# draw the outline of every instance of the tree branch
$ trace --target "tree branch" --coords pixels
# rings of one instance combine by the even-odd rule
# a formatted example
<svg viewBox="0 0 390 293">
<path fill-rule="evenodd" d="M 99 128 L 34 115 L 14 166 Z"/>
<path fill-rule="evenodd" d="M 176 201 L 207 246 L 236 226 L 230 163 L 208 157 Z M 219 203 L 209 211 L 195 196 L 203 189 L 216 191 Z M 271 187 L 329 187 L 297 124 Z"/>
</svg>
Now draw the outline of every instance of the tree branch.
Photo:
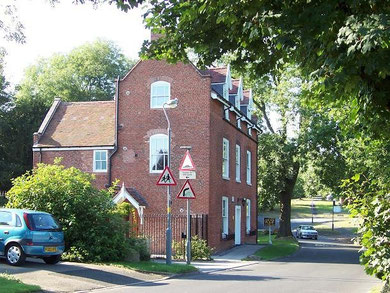
<svg viewBox="0 0 390 293">
<path fill-rule="evenodd" d="M 264 101 L 258 102 L 254 100 L 253 101 L 255 104 L 261 111 L 265 120 L 267 127 L 271 133 L 275 134 L 275 132 L 271 124 L 268 116 L 266 112 L 265 105 Z"/>
</svg>

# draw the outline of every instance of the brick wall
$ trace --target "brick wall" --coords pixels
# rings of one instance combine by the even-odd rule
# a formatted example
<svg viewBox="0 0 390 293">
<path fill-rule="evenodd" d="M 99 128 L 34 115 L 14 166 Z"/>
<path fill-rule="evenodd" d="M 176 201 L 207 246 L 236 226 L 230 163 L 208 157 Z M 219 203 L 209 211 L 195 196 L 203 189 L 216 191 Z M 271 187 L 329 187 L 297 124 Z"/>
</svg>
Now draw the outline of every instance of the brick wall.
<svg viewBox="0 0 390 293">
<path fill-rule="evenodd" d="M 119 116 L 118 151 L 113 158 L 113 178 L 118 178 L 128 187 L 135 187 L 147 200 L 149 205 L 144 213 L 166 213 L 166 187 L 155 186 L 160 174 L 149 173 L 149 138 L 155 134 L 167 134 L 167 123 L 162 109 L 150 109 L 150 88 L 152 83 L 159 80 L 171 83 L 171 98 L 178 98 L 179 103 L 176 109 L 167 109 L 172 131 L 171 156 L 171 170 L 179 185 L 171 188 L 172 200 L 172 213 L 181 214 L 186 214 L 186 200 L 176 199 L 177 194 L 184 183 L 184 180 L 179 180 L 179 173 L 178 169 L 185 152 L 180 146 L 192 146 L 191 155 L 197 170 L 197 179 L 191 182 L 197 197 L 191 204 L 191 213 L 207 213 L 208 209 L 209 165 L 208 166 L 210 152 L 207 143 L 210 138 L 209 120 L 210 94 L 210 78 L 201 76 L 192 65 L 179 63 L 175 65 L 170 65 L 164 62 L 148 60 L 140 63 L 133 70 L 120 84 L 119 105 Z"/>
<path fill-rule="evenodd" d="M 228 221 L 229 234 L 235 233 L 235 205 L 241 205 L 241 235 L 242 243 L 255 243 L 255 236 L 246 236 L 246 206 L 242 204 L 242 199 L 246 198 L 251 200 L 251 230 L 256 230 L 256 157 L 257 151 L 256 136 L 256 132 L 252 131 L 252 139 L 247 136 L 247 124 L 241 121 L 241 131 L 235 127 L 236 115 L 230 111 L 230 121 L 224 120 L 223 110 L 223 106 L 220 102 L 213 100 L 211 104 L 211 113 L 210 126 L 212 137 L 210 144 L 210 157 L 215 159 L 210 162 L 210 179 L 212 183 L 210 186 L 210 207 L 215 207 L 210 210 L 209 218 L 215 228 L 220 232 L 209 235 L 209 244 L 219 249 L 223 249 L 234 245 L 234 240 L 222 240 L 222 196 L 228 197 L 229 201 Z M 229 174 L 230 180 L 226 180 L 222 178 L 222 160 L 223 138 L 229 139 Z M 236 144 L 239 144 L 241 148 L 241 183 L 236 182 L 235 160 L 235 154 Z M 248 149 L 251 153 L 252 173 L 251 179 L 252 185 L 246 184 L 246 153 Z"/>
<path fill-rule="evenodd" d="M 100 173 L 101 172 L 95 173 L 93 171 L 93 150 L 75 150 L 73 151 L 44 151 L 40 153 L 38 152 L 33 152 L 34 166 L 38 163 L 41 162 L 48 164 L 52 164 L 56 157 L 63 157 L 61 164 L 68 168 L 73 166 L 81 170 L 81 171 L 90 173 L 95 175 L 95 186 L 100 189 L 104 188 L 108 181 L 108 172 Z M 40 158 L 41 154 L 42 156 L 41 161 Z"/>
</svg>

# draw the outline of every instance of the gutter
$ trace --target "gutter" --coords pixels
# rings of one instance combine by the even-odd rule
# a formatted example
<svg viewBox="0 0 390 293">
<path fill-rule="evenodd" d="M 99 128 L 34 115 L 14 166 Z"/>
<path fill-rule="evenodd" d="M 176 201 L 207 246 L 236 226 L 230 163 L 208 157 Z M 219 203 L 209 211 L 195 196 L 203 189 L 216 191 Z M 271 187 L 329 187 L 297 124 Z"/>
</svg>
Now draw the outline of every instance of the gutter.
<svg viewBox="0 0 390 293">
<path fill-rule="evenodd" d="M 247 122 L 250 126 L 250 128 L 256 129 L 259 133 L 262 133 L 261 129 L 255 124 L 247 118 L 245 114 L 244 114 L 228 101 L 227 101 L 223 98 L 219 97 L 218 94 L 213 91 L 211 93 L 211 98 L 220 102 L 224 105 L 227 106 L 229 110 L 235 112 L 240 118 L 243 122 Z"/>
<path fill-rule="evenodd" d="M 115 135 L 114 148 L 112 152 L 110 154 L 108 158 L 108 181 L 105 187 L 108 188 L 111 186 L 112 182 L 112 158 L 117 151 L 118 149 L 118 124 L 119 104 L 119 90 L 120 76 L 118 76 L 116 81 L 116 85 L 115 104 Z"/>
</svg>

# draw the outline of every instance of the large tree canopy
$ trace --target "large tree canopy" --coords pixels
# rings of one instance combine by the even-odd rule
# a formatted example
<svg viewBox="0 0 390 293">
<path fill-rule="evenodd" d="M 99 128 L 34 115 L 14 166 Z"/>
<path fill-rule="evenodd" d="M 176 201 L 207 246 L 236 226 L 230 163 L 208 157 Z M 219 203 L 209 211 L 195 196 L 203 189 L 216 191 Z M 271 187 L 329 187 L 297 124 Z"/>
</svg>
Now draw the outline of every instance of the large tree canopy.
<svg viewBox="0 0 390 293">
<path fill-rule="evenodd" d="M 245 67 L 249 62 L 253 74 L 257 76 L 272 71 L 279 62 L 292 62 L 299 65 L 303 73 L 317 81 L 312 85 L 320 100 L 328 102 L 354 101 L 358 107 L 350 113 L 372 124 L 378 128 L 378 124 L 390 121 L 390 103 L 388 98 L 390 94 L 390 48 L 390 6 L 388 1 L 370 0 L 357 1 L 351 0 L 291 1 L 232 1 L 228 0 L 178 1 L 161 1 L 153 0 L 145 16 L 147 26 L 163 36 L 155 42 L 146 42 L 143 49 L 144 55 L 173 61 L 186 58 L 186 49 L 192 48 L 198 56 L 200 65 L 209 65 L 228 52 L 236 57 L 232 64 L 236 67 Z M 138 1 L 116 0 L 120 3 L 131 4 Z"/>
<path fill-rule="evenodd" d="M 29 67 L 25 72 L 25 76 L 20 85 L 16 97 L 17 102 L 36 100 L 42 100 L 48 107 L 55 97 L 59 97 L 63 100 L 70 101 L 109 100 L 113 98 L 115 90 L 115 85 L 114 80 L 119 76 L 123 76 L 132 66 L 135 62 L 128 59 L 121 53 L 120 49 L 111 42 L 99 40 L 92 43 L 88 43 L 74 49 L 68 54 L 57 54 L 48 59 L 40 59 L 37 64 Z"/>
</svg>

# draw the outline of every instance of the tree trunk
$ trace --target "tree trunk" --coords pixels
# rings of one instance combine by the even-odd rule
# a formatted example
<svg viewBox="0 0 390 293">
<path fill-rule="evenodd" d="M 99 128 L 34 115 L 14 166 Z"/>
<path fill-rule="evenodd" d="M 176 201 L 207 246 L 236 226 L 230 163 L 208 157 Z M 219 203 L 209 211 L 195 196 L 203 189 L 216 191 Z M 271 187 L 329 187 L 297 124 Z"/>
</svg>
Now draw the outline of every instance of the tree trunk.
<svg viewBox="0 0 390 293">
<path fill-rule="evenodd" d="M 285 186 L 284 190 L 280 193 L 280 227 L 278 232 L 277 237 L 285 237 L 292 236 L 291 227 L 291 200 L 298 175 L 300 166 L 298 162 L 295 162 L 293 169 L 293 174 L 292 178 L 285 178 Z"/>
</svg>

